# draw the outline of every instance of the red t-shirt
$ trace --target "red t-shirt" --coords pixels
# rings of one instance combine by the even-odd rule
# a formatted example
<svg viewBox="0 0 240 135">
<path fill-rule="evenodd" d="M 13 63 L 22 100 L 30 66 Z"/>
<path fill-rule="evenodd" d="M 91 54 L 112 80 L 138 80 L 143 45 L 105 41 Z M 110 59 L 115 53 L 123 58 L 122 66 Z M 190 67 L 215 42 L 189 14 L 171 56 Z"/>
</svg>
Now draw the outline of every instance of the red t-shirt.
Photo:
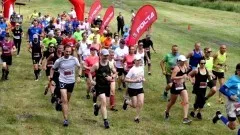
<svg viewBox="0 0 240 135">
<path fill-rule="evenodd" d="M 127 55 L 126 57 L 125 55 L 126 69 L 128 71 L 133 67 L 134 63 L 134 55 Z"/>
<path fill-rule="evenodd" d="M 88 56 L 85 61 L 86 65 L 89 67 L 91 67 L 95 64 L 99 62 L 99 57 L 97 56 Z M 85 74 L 87 74 L 91 71 L 87 69 L 86 69 L 85 72 Z M 95 73 L 92 73 L 92 76 L 95 76 Z"/>
<path fill-rule="evenodd" d="M 75 48 L 75 46 L 77 42 L 74 38 L 69 38 L 67 37 L 62 40 L 62 45 L 67 46 L 65 45 L 69 45 L 73 48 Z"/>
<path fill-rule="evenodd" d="M 0 46 L 2 49 L 2 55 L 5 56 L 12 56 L 12 55 L 11 51 L 14 45 L 15 44 L 11 41 L 5 42 L 7 41 L 2 41 L 0 42 Z"/>
</svg>

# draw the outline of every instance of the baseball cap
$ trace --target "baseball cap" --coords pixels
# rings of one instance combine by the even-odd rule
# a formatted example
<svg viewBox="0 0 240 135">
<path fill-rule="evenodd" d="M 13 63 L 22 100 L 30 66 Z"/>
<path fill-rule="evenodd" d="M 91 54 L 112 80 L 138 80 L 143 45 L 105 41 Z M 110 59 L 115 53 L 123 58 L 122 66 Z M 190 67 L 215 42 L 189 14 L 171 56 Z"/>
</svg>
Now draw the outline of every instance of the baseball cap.
<svg viewBox="0 0 240 135">
<path fill-rule="evenodd" d="M 87 40 L 86 44 L 87 42 L 87 45 L 91 45 L 92 43 L 92 41 L 91 40 Z"/>
<path fill-rule="evenodd" d="M 187 61 L 187 59 L 184 55 L 180 55 L 177 59 L 179 61 Z"/>
<path fill-rule="evenodd" d="M 51 44 L 50 42 L 49 47 L 55 47 L 55 46 L 52 42 Z"/>
<path fill-rule="evenodd" d="M 98 16 L 96 17 L 100 19 L 102 17 Z"/>
<path fill-rule="evenodd" d="M 54 36 L 54 33 L 52 32 L 50 32 L 49 31 L 48 36 Z"/>
<path fill-rule="evenodd" d="M 34 38 L 38 38 L 38 34 L 34 34 L 33 37 Z"/>
<path fill-rule="evenodd" d="M 141 60 L 141 56 L 139 55 L 135 55 L 134 58 L 134 60 Z"/>
<path fill-rule="evenodd" d="M 102 49 L 101 52 L 101 54 L 105 56 L 108 55 L 109 55 L 109 51 L 106 49 Z"/>
<path fill-rule="evenodd" d="M 151 37 L 149 33 L 148 35 L 147 33 L 146 38 L 150 38 Z"/>
</svg>

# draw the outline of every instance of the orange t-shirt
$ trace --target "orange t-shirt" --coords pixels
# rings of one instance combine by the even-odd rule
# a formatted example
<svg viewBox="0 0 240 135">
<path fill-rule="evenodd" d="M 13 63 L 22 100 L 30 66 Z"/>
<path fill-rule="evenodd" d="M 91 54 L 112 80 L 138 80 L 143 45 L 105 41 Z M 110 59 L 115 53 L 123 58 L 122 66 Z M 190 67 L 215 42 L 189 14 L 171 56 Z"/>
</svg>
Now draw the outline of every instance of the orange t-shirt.
<svg viewBox="0 0 240 135">
<path fill-rule="evenodd" d="M 88 56 L 85 60 L 85 62 L 87 66 L 87 67 L 91 67 L 98 62 L 99 62 L 99 57 L 97 56 Z M 85 72 L 85 74 L 87 74 L 91 71 L 90 70 L 86 69 Z M 93 77 L 94 75 L 95 77 L 95 73 L 91 73 Z"/>
<path fill-rule="evenodd" d="M 108 49 L 111 47 L 112 43 L 112 38 L 106 38 L 104 42 L 103 48 Z"/>
</svg>

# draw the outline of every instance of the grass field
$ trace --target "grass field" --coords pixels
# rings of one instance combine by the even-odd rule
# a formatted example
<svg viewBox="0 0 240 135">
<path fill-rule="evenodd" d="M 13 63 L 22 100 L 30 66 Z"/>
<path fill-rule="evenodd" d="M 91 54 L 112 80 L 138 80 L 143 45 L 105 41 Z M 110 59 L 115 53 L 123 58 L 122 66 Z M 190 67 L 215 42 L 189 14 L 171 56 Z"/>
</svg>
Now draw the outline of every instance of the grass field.
<svg viewBox="0 0 240 135">
<path fill-rule="evenodd" d="M 152 39 L 157 52 L 152 54 L 152 59 L 153 67 L 152 76 L 147 76 L 147 81 L 145 85 L 145 105 L 141 115 L 142 117 L 141 123 L 137 124 L 132 121 L 135 115 L 135 110 L 130 108 L 126 111 L 121 110 L 124 92 L 116 92 L 117 96 L 117 104 L 118 112 L 108 112 L 111 128 L 108 130 L 104 130 L 101 116 L 95 117 L 92 111 L 92 100 L 85 99 L 85 82 L 78 83 L 75 88 L 70 104 L 70 112 L 69 116 L 70 124 L 67 128 L 62 128 L 62 113 L 56 112 L 50 102 L 50 96 L 44 96 L 43 93 L 46 82 L 45 73 L 42 72 L 42 76 L 39 82 L 35 82 L 30 55 L 27 51 L 27 46 L 26 41 L 23 41 L 22 51 L 20 57 L 14 56 L 10 74 L 10 81 L 0 82 L 0 135 L 60 135 L 67 134 L 71 135 L 88 134 L 109 134 L 113 135 L 122 134 L 139 134 L 144 135 L 148 134 L 167 135 L 217 135 L 234 135 L 237 131 L 230 131 L 221 123 L 214 125 L 211 123 L 211 119 L 217 109 L 225 113 L 224 106 L 217 103 L 216 99 L 217 95 L 210 99 L 211 106 L 204 109 L 203 114 L 203 120 L 201 121 L 194 119 L 191 125 L 182 125 L 182 108 L 179 100 L 169 113 L 171 117 L 169 121 L 164 121 L 164 111 L 167 103 L 160 98 L 165 85 L 165 78 L 162 74 L 159 65 L 160 60 L 162 59 L 164 54 L 168 53 L 172 44 L 176 44 L 180 46 L 180 53 L 186 54 L 193 49 L 194 42 L 202 42 L 202 47 L 210 46 L 216 52 L 220 43 L 228 45 L 228 59 L 229 71 L 226 73 L 228 78 L 234 71 L 235 66 L 240 60 L 240 14 L 231 12 L 219 11 L 202 8 L 191 7 L 174 4 L 155 1 L 131 0 L 122 0 L 124 3 L 116 5 L 116 16 L 120 10 L 123 14 L 126 22 L 130 22 L 130 9 L 137 9 L 144 4 L 150 4 L 156 7 L 158 15 L 158 21 L 153 25 L 152 32 Z M 69 10 L 71 5 L 64 0 L 34 0 L 21 8 L 21 12 L 24 14 L 25 18 L 35 9 L 45 14 L 55 15 L 65 10 Z M 194 98 L 191 93 L 192 89 L 188 84 L 188 90 L 190 98 L 190 109 L 191 111 Z M 101 0 L 105 8 L 113 2 L 110 0 Z M 111 24 L 111 28 L 115 31 L 116 23 L 115 19 Z M 27 29 L 29 22 L 25 19 L 24 28 L 24 32 Z M 89 7 L 92 0 L 86 2 Z M 191 27 L 191 31 L 187 30 L 189 24 Z M 105 9 L 100 13 L 104 15 Z M 166 18 L 166 22 L 162 21 Z"/>
</svg>

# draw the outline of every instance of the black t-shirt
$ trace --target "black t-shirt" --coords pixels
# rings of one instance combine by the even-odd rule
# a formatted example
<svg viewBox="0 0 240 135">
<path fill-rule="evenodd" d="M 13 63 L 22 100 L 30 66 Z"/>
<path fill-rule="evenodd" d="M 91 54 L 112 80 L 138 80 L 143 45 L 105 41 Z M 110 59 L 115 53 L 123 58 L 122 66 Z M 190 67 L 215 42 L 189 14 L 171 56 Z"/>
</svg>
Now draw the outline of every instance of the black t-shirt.
<svg viewBox="0 0 240 135">
<path fill-rule="evenodd" d="M 142 41 L 143 43 L 143 48 L 150 48 L 150 46 L 153 46 L 153 42 L 150 40 L 143 39 Z"/>
<path fill-rule="evenodd" d="M 55 27 L 54 25 L 49 25 L 44 29 L 45 33 L 47 33 L 48 34 L 51 30 L 54 31 Z"/>
<path fill-rule="evenodd" d="M 59 36 L 55 36 L 54 38 L 56 39 L 57 43 L 57 45 L 60 45 L 62 43 L 63 37 Z"/>
<path fill-rule="evenodd" d="M 17 29 L 15 27 L 12 31 L 13 35 L 15 39 L 21 39 L 22 38 L 22 34 L 23 30 L 21 28 Z"/>
</svg>

